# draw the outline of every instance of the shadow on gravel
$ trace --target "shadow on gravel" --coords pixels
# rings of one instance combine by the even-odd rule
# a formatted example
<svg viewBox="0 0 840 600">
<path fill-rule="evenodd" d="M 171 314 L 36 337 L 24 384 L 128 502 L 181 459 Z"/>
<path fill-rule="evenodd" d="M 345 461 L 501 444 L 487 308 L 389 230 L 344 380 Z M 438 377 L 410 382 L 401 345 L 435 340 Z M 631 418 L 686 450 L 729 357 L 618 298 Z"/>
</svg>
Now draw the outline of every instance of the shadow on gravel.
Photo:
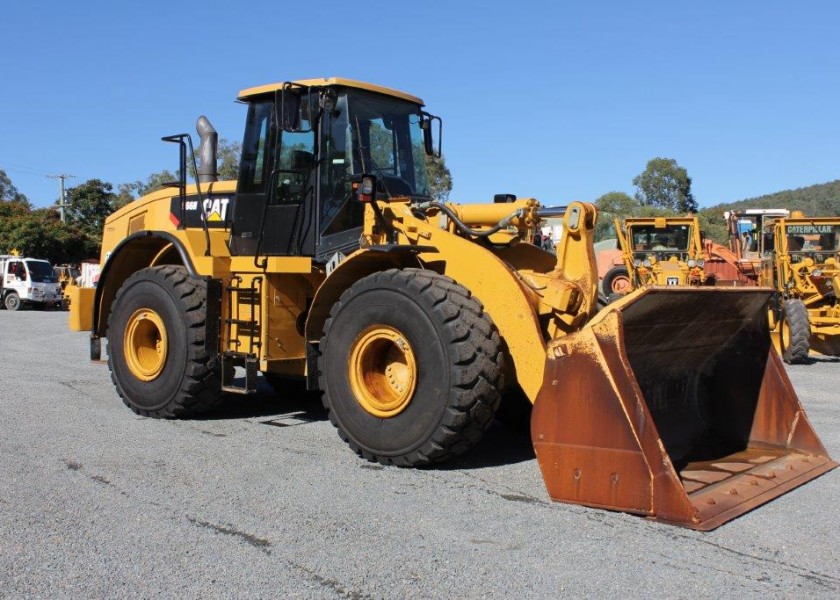
<svg viewBox="0 0 840 600">
<path fill-rule="evenodd" d="M 232 419 L 294 416 L 297 420 L 308 421 L 319 421 L 327 419 L 327 413 L 321 403 L 319 393 L 307 392 L 302 382 L 290 381 L 284 387 L 282 394 L 274 390 L 261 376 L 257 384 L 257 393 L 242 395 L 230 393 L 226 394 L 224 401 L 215 409 L 193 420 L 202 421 L 227 420 Z M 237 385 L 245 382 L 237 379 Z"/>
<path fill-rule="evenodd" d="M 427 467 L 436 470 L 467 470 L 498 466 L 510 465 L 535 459 L 535 456 L 529 433 L 518 428 L 513 428 L 508 424 L 497 419 L 493 423 L 480 442 L 465 454 L 450 461 L 440 464 Z"/>
<path fill-rule="evenodd" d="M 261 376 L 258 380 L 256 393 L 247 395 L 227 394 L 223 403 L 213 411 L 191 420 L 198 421 L 209 421 L 254 418 L 260 419 L 261 424 L 283 427 L 317 421 L 325 421 L 329 418 L 320 400 L 320 392 L 307 392 L 302 382 L 292 380 L 283 383 L 282 394 L 274 390 Z M 454 470 L 475 469 L 519 463 L 534 459 L 535 455 L 530 438 L 530 403 L 520 397 L 504 399 L 494 421 L 480 442 L 464 455 L 447 462 L 426 467 L 435 470 Z M 237 384 L 243 384 L 243 380 L 237 380 Z"/>
<path fill-rule="evenodd" d="M 840 357 L 836 356 L 822 355 L 812 355 L 807 358 L 806 365 L 821 363 L 840 363 Z"/>
<path fill-rule="evenodd" d="M 443 470 L 454 470 L 473 469 L 514 464 L 536 459 L 530 436 L 531 403 L 522 395 L 514 392 L 503 397 L 501 405 L 491 426 L 479 443 L 465 454 L 451 461 L 431 467 Z"/>
</svg>

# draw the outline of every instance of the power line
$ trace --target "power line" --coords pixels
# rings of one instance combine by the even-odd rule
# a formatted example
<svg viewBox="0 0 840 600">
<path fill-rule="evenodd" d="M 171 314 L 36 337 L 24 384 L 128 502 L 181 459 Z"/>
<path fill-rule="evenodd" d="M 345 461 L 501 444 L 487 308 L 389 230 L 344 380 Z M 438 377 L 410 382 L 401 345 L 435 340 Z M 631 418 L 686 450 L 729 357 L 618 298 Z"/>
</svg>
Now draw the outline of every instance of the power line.
<svg viewBox="0 0 840 600">
<path fill-rule="evenodd" d="M 22 165 L 0 161 L 0 168 L 7 171 L 12 171 L 25 173 L 30 175 L 34 175 L 49 176 L 49 173 L 38 169 Z"/>
<path fill-rule="evenodd" d="M 65 184 L 64 186 L 65 179 L 76 178 L 76 176 L 69 174 L 58 174 L 56 175 L 46 175 L 47 178 L 54 179 L 58 179 L 60 182 L 60 192 L 58 206 L 59 204 L 60 219 L 63 224 L 65 221 Z"/>
</svg>

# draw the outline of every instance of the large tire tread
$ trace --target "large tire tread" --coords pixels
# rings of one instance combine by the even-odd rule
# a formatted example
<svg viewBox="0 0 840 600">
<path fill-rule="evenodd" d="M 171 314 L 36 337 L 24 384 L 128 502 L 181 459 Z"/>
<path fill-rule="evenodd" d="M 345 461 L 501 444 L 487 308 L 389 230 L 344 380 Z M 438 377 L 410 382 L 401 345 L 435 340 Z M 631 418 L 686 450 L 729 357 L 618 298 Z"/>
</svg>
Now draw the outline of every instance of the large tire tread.
<svg viewBox="0 0 840 600">
<path fill-rule="evenodd" d="M 327 344 L 334 317 L 341 311 L 342 305 L 362 289 L 373 287 L 404 287 L 414 296 L 428 298 L 433 310 L 439 317 L 445 332 L 444 344 L 448 347 L 453 360 L 450 369 L 451 382 L 446 410 L 433 435 L 419 448 L 402 456 L 378 456 L 360 447 L 342 429 L 332 410 L 326 393 L 321 397 L 332 423 L 338 430 L 340 436 L 360 457 L 388 465 L 417 467 L 447 460 L 466 451 L 478 442 L 491 424 L 501 398 L 499 391 L 503 386 L 502 375 L 504 357 L 498 332 L 480 302 L 467 290 L 451 279 L 432 271 L 417 269 L 393 269 L 373 274 L 358 281 L 345 292 L 333 307 L 324 327 L 324 335 L 320 342 L 322 349 Z M 325 371 L 323 352 L 319 360 L 320 389 L 327 390 L 323 377 Z"/>
<path fill-rule="evenodd" d="M 784 313 L 783 318 L 789 329 L 789 345 L 783 348 L 783 360 L 789 364 L 803 364 L 808 361 L 811 334 L 807 308 L 801 300 L 787 300 L 784 304 Z"/>
<path fill-rule="evenodd" d="M 123 402 L 136 414 L 156 418 L 188 418 L 203 414 L 214 408 L 222 401 L 221 382 L 218 371 L 211 363 L 209 354 L 205 349 L 207 287 L 205 281 L 189 276 L 184 266 L 164 265 L 141 270 L 130 276 L 116 294 L 108 324 L 110 330 L 114 309 L 137 280 L 155 280 L 162 287 L 171 291 L 185 316 L 187 355 L 185 374 L 176 397 L 164 407 L 158 410 L 144 410 L 132 404 L 126 397 L 114 373 L 113 354 L 118 349 L 109 348 L 108 364 L 111 371 L 111 378 Z"/>
</svg>

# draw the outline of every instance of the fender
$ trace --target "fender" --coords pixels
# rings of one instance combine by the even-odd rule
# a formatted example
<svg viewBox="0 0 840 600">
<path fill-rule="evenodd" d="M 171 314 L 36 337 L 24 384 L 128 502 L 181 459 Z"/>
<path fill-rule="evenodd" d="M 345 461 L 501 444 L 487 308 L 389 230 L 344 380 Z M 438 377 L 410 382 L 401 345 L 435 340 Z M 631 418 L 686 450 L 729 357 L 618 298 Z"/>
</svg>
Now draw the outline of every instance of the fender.
<svg viewBox="0 0 840 600">
<path fill-rule="evenodd" d="M 189 254 L 181 241 L 169 232 L 147 230 L 135 233 L 127 237 L 116 246 L 105 261 L 95 293 L 93 308 L 93 328 L 92 337 L 100 337 L 105 335 L 109 308 L 119 288 L 130 275 L 139 270 L 157 264 L 182 264 L 192 276 L 198 276 Z"/>
<path fill-rule="evenodd" d="M 429 269 L 450 277 L 471 292 L 482 304 L 499 331 L 509 354 L 508 367 L 532 403 L 542 384 L 546 347 L 534 309 L 533 302 L 512 267 L 501 258 L 481 246 L 438 229 L 429 241 L 434 250 L 429 252 L 429 246 L 415 246 L 416 252 L 389 252 L 374 248 L 358 251 L 343 261 L 328 277 L 316 294 L 307 320 L 305 332 L 307 343 L 307 380 L 310 387 L 317 382 L 317 370 L 314 362 L 317 358 L 316 345 L 323 334 L 323 326 L 332 307 L 344 291 L 361 278 L 376 272 L 393 268 L 419 267 Z M 405 249 L 412 246 L 398 246 Z"/>
</svg>

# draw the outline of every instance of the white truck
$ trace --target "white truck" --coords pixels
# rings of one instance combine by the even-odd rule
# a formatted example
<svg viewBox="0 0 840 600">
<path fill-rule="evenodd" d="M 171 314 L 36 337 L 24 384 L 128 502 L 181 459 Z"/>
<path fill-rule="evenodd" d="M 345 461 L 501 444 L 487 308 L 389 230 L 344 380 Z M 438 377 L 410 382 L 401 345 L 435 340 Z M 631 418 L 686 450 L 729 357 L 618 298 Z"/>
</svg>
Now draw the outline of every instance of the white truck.
<svg viewBox="0 0 840 600">
<path fill-rule="evenodd" d="M 55 273 L 50 263 L 45 260 L 6 255 L 0 255 L 0 298 L 3 307 L 9 310 L 17 310 L 23 306 L 29 305 L 35 307 L 62 307 L 62 292 Z"/>
</svg>

